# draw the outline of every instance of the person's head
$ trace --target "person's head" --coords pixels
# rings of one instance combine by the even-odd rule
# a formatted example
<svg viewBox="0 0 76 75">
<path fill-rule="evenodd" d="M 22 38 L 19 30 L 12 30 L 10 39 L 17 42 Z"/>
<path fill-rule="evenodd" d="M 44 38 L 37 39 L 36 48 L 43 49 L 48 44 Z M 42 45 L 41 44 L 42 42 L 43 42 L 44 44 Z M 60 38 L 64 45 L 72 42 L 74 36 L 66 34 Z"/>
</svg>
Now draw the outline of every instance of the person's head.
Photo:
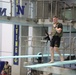
<svg viewBox="0 0 76 75">
<path fill-rule="evenodd" d="M 59 17 L 55 16 L 53 18 L 53 23 L 58 23 L 58 18 Z"/>
<path fill-rule="evenodd" d="M 8 61 L 6 61 L 5 63 L 7 66 L 8 62 Z"/>
</svg>

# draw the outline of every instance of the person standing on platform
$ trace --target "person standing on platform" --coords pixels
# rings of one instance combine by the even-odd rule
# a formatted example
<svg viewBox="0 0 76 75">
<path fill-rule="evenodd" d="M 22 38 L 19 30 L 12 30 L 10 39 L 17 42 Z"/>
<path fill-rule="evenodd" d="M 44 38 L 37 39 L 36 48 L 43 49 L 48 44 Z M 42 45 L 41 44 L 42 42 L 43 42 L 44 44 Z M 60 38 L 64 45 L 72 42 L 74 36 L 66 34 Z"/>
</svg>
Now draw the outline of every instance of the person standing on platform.
<svg viewBox="0 0 76 75">
<path fill-rule="evenodd" d="M 59 54 L 61 61 L 64 61 L 64 59 L 59 50 L 61 38 L 63 34 L 63 25 L 62 24 L 58 22 L 58 18 L 59 17 L 55 16 L 53 18 L 53 23 L 52 30 L 50 35 L 52 36 L 50 44 L 50 48 L 51 56 L 51 61 L 49 62 L 53 63 L 54 61 L 54 51 L 55 51 Z"/>
</svg>

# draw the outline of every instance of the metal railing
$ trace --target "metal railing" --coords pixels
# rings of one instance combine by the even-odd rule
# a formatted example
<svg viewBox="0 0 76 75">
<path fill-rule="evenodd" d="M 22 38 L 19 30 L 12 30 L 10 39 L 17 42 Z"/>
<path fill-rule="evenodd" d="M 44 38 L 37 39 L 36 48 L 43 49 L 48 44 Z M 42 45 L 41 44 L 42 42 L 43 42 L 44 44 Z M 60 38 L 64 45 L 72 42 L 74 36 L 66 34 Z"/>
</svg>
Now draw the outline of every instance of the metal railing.
<svg viewBox="0 0 76 75">
<path fill-rule="evenodd" d="M 53 0 L 50 1 L 49 0 L 35 0 L 34 1 L 32 0 L 32 2 L 31 2 L 31 0 L 28 0 L 28 4 L 30 6 L 30 3 L 32 3 L 33 5 L 35 4 L 36 6 L 32 7 L 32 9 L 30 9 L 30 11 L 27 12 L 30 13 L 29 15 L 31 16 L 32 15 L 34 14 L 35 15 L 34 18 L 38 19 L 38 16 L 40 19 L 46 19 L 46 16 L 48 20 L 49 18 L 51 19 L 54 15 L 58 15 L 60 19 L 62 19 L 62 20 L 66 20 L 66 18 L 67 18 L 67 20 L 69 20 L 69 17 L 66 17 L 67 14 L 67 11 L 68 11 L 72 13 L 70 15 L 72 15 L 72 19 L 74 20 L 75 19 L 76 4 L 75 3 L 71 3 L 72 4 L 72 6 L 68 5 L 68 3 L 66 1 L 64 2 L 63 1 L 57 1 L 55 0 L 54 2 Z M 13 0 L 10 0 L 10 1 L 0 1 L 0 3 L 9 3 L 11 8 L 10 8 L 10 13 L 11 15 L 10 16 L 12 16 L 12 10 L 14 5 L 15 6 L 15 2 Z M 33 11 L 32 10 L 33 14 L 31 14 L 31 12 L 30 12 L 31 10 L 33 9 Z M 38 13 L 40 9 L 41 10 L 40 13 Z M 41 8 L 39 7 L 41 5 Z M 18 2 L 16 2 L 18 4 Z M 27 18 L 29 18 L 29 16 Z M 61 5 L 61 8 L 60 5 Z M 34 4 L 33 3 L 34 2 Z M 47 10 L 47 9 L 49 9 Z M 71 9 L 69 10 L 69 9 Z M 34 11 L 36 11 L 34 12 Z M 30 17 L 30 18 L 32 18 Z M 25 1 L 26 2 L 26 1 Z M 38 9 L 39 8 L 39 9 Z M 42 9 L 43 9 L 43 10 Z M 26 11 L 27 11 L 27 10 Z M 47 13 L 46 13 L 47 12 Z M 35 13 L 35 14 L 34 13 Z M 51 17 L 50 17 L 51 16 Z"/>
<path fill-rule="evenodd" d="M 23 48 L 24 47 L 26 52 L 28 52 L 28 49 L 30 47 L 32 48 L 32 54 L 37 54 L 38 52 L 42 52 L 43 54 L 50 54 L 49 50 L 50 50 L 50 43 L 45 40 L 43 40 L 44 36 L 33 36 L 33 37 L 30 36 L 30 37 L 27 36 L 24 36 L 20 38 L 26 38 L 21 40 L 23 42 L 21 42 L 21 48 Z M 61 52 L 64 56 L 65 54 L 70 54 L 71 55 L 71 54 L 75 54 L 75 51 L 76 51 L 76 46 L 75 46 L 76 44 L 75 44 L 76 42 L 75 40 L 76 40 L 76 37 L 73 37 L 71 38 L 71 43 L 69 44 L 69 37 L 62 37 L 62 39 L 61 39 L 61 45 L 60 45 L 60 48 L 59 48 Z M 31 38 L 31 40 L 28 40 L 29 38 Z M 29 42 L 30 42 L 30 45 Z M 70 46 L 72 46 L 70 47 Z M 70 51 L 70 50 L 72 50 Z M 21 50 L 22 50 L 22 49 Z M 26 50 L 27 50 L 27 51 Z M 71 53 L 70 53 L 71 52 Z M 28 53 L 27 54 L 28 54 Z"/>
<path fill-rule="evenodd" d="M 49 52 L 50 45 L 49 42 L 45 41 L 45 40 L 43 40 L 44 36 L 33 36 L 33 37 L 32 36 L 22 36 L 21 38 L 24 38 L 24 39 L 22 39 L 23 40 L 21 43 L 23 44 L 21 44 L 21 47 L 24 47 L 26 49 L 25 51 L 28 52 L 27 50 L 28 50 L 29 47 L 32 47 L 33 50 L 33 53 L 32 54 L 36 54 L 41 51 L 42 52 L 42 54 L 48 54 L 48 56 L 47 57 L 48 59 L 46 61 L 48 62 L 49 61 L 49 55 L 50 53 Z M 76 45 L 75 43 L 76 43 L 76 37 L 73 37 L 71 38 L 72 40 L 71 43 L 69 44 L 69 40 L 70 38 L 69 37 L 62 37 L 62 39 L 61 39 L 61 45 L 60 45 L 60 48 L 59 48 L 65 59 L 65 54 L 69 54 L 68 56 L 71 56 L 72 54 L 75 54 L 75 51 L 76 51 L 76 46 L 75 45 Z M 38 61 L 35 58 L 31 58 L 31 62 L 29 63 L 30 64 L 30 63 L 36 63 Z M 28 42 L 31 42 L 31 44 L 30 45 L 28 45 Z M 71 52 L 73 53 L 70 54 L 70 50 L 72 50 Z M 31 40 L 28 40 L 29 38 L 31 38 Z M 28 62 L 28 59 L 25 61 Z M 43 55 L 42 55 L 42 59 L 43 59 Z M 45 62 L 45 60 L 42 61 Z M 65 65 L 62 66 L 65 67 Z M 70 45 L 71 47 L 69 47 Z M 70 49 L 70 48 L 72 48 Z M 66 56 L 66 57 L 68 57 Z M 43 40 L 43 41 L 42 41 Z M 22 50 L 22 49 L 21 50 Z"/>
</svg>

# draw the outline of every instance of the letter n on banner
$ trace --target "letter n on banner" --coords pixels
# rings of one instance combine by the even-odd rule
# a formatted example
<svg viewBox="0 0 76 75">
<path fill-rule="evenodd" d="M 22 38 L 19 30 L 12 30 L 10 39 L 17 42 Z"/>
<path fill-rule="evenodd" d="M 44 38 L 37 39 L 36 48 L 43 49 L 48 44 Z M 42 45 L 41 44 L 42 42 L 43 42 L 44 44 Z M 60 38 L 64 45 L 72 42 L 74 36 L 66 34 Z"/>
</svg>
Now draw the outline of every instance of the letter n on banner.
<svg viewBox="0 0 76 75">
<path fill-rule="evenodd" d="M 19 56 L 19 25 L 14 25 L 14 47 L 13 56 Z M 16 11 L 18 10 L 16 7 L 16 5 L 20 4 L 20 0 L 14 0 L 15 2 L 15 8 L 14 9 L 15 13 L 15 17 L 17 15 Z M 14 66 L 15 65 L 19 65 L 19 58 L 14 58 L 13 61 Z"/>
</svg>

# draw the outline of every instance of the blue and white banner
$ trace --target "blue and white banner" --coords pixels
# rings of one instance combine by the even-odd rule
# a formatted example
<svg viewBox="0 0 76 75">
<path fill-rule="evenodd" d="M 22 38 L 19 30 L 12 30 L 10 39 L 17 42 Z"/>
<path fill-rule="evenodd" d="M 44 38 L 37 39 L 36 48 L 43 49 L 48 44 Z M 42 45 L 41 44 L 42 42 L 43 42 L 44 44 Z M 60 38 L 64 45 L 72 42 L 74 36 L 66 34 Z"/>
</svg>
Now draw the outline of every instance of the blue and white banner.
<svg viewBox="0 0 76 75">
<path fill-rule="evenodd" d="M 23 0 L 23 3 L 22 3 L 23 5 L 20 5 L 20 0 L 14 0 L 14 2 L 15 4 L 14 4 L 15 6 L 14 6 L 15 7 L 14 10 L 15 11 L 14 14 L 15 14 L 15 16 L 20 16 L 21 15 L 23 17 L 27 18 L 28 15 L 28 11 L 29 11 L 29 1 L 25 1 L 25 0 Z M 13 53 L 14 56 L 18 56 L 19 55 L 19 32 L 20 30 L 19 29 L 20 29 L 20 26 L 19 25 L 14 25 L 14 52 Z M 18 65 L 19 64 L 19 59 L 18 58 L 15 58 L 13 59 L 13 63 L 14 65 Z M 25 7 L 27 7 L 25 8 Z M 27 12 L 25 13 L 25 12 Z M 26 11 L 25 11 L 26 10 Z"/>
<path fill-rule="evenodd" d="M 14 56 L 18 56 L 19 54 L 19 25 L 14 25 L 14 50 L 13 54 Z M 20 2 L 19 1 L 21 0 L 15 0 L 15 9 L 14 7 L 15 11 L 14 9 L 15 13 L 14 13 L 16 17 L 17 15 L 17 13 L 16 13 L 18 9 L 16 8 L 16 4 L 17 6 Z M 13 61 L 14 66 L 15 65 L 19 65 L 19 58 L 14 58 Z"/>
</svg>

